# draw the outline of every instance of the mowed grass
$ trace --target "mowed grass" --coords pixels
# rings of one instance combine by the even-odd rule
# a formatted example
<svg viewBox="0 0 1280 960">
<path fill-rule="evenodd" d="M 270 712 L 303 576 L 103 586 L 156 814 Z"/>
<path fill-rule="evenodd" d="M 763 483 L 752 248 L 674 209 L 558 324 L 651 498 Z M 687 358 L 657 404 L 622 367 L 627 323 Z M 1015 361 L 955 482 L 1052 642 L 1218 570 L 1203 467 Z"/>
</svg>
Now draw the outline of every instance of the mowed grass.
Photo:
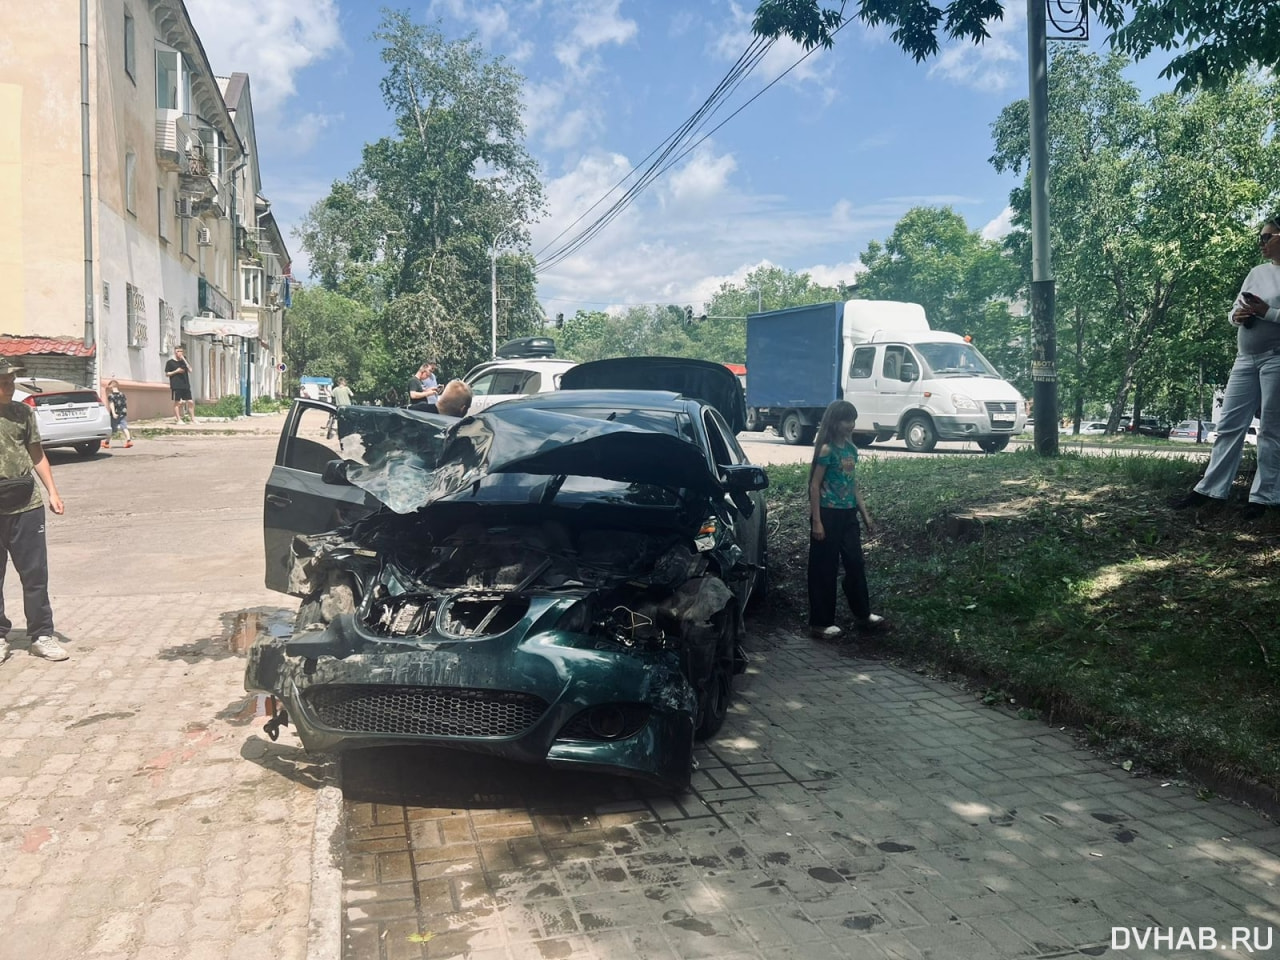
<svg viewBox="0 0 1280 960">
<path fill-rule="evenodd" d="M 987 700 L 1078 727 L 1119 759 L 1165 772 L 1189 769 L 1202 778 L 1251 781 L 1280 793 L 1280 517 L 1247 522 L 1239 517 L 1241 503 L 1189 512 L 1172 512 L 1166 501 L 1193 485 L 1204 462 L 1139 454 L 1042 458 L 1027 450 L 996 455 L 863 460 L 858 478 L 880 530 L 865 544 L 874 609 L 892 620 L 892 631 L 851 641 L 851 650 L 970 677 Z M 802 629 L 808 624 L 805 579 L 808 537 L 805 466 L 769 467 L 771 575 L 774 588 L 763 618 Z M 851 627 L 846 607 L 840 623 Z"/>
</svg>

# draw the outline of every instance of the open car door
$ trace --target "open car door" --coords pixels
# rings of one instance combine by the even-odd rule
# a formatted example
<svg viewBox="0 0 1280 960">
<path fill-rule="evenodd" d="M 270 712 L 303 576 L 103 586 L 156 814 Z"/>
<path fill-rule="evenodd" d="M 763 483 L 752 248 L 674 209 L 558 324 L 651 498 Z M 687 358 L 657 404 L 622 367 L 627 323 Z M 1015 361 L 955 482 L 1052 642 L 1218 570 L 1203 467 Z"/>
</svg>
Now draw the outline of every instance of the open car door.
<svg viewBox="0 0 1280 960">
<path fill-rule="evenodd" d="M 376 510 L 379 503 L 356 486 L 323 482 L 326 464 L 341 457 L 336 426 L 332 423 L 335 406 L 326 402 L 300 398 L 295 401 L 287 417 L 279 440 L 275 461 L 265 488 L 264 518 L 265 585 L 270 589 L 287 593 L 291 566 L 291 546 L 295 535 L 322 533 L 350 523 Z"/>
</svg>

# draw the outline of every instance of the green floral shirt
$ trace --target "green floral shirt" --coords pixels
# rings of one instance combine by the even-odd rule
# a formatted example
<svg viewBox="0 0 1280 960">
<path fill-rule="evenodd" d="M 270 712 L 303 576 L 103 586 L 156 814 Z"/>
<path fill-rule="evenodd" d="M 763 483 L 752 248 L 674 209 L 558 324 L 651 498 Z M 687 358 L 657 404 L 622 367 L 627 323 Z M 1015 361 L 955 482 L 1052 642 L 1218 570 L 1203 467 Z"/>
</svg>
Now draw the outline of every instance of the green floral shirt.
<svg viewBox="0 0 1280 960">
<path fill-rule="evenodd" d="M 820 503 L 822 507 L 842 509 L 857 509 L 855 470 L 858 459 L 858 448 L 851 442 L 843 445 L 827 444 L 824 453 L 818 457 L 816 462 L 826 468 L 820 491 Z"/>
<path fill-rule="evenodd" d="M 41 441 L 34 409 L 19 402 L 0 403 L 0 478 L 8 479 L 22 477 L 32 472 L 33 465 L 27 445 Z M 38 507 L 42 504 L 39 482 L 35 482 L 30 502 L 21 508 L 2 511 L 8 515 L 19 513 Z"/>
</svg>

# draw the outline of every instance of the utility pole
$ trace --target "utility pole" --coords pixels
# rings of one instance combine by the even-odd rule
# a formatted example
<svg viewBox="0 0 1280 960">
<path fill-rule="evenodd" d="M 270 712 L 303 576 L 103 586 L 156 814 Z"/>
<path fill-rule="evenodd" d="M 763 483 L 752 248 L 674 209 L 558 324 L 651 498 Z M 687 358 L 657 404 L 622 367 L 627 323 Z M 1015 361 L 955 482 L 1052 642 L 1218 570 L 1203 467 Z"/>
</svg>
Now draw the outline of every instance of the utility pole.
<svg viewBox="0 0 1280 960">
<path fill-rule="evenodd" d="M 497 301 L 496 278 L 496 240 L 491 247 L 491 357 L 496 357 L 497 337 Z"/>
<path fill-rule="evenodd" d="M 1048 192 L 1048 122 L 1046 0 L 1027 0 L 1030 130 L 1030 187 L 1032 234 L 1031 326 L 1033 354 L 1032 358 L 1034 441 L 1037 452 L 1044 457 L 1058 455 L 1058 410 L 1056 357 L 1055 286 L 1051 263 Z"/>
</svg>

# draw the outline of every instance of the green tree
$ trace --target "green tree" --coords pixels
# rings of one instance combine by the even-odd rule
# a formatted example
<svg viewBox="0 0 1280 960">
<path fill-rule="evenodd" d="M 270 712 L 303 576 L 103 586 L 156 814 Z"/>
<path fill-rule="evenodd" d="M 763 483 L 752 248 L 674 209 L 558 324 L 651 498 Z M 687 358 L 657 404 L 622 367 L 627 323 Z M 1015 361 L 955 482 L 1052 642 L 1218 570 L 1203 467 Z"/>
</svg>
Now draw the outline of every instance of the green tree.
<svg viewBox="0 0 1280 960">
<path fill-rule="evenodd" d="M 527 255 L 528 225 L 544 206 L 537 165 L 524 147 L 520 96 L 523 79 L 500 58 L 488 59 L 473 38 L 449 42 L 435 29 L 414 23 L 406 13 L 386 11 L 375 38 L 382 42 L 386 73 L 381 84 L 384 101 L 395 117 L 396 134 L 365 145 L 360 165 L 309 212 L 298 232 L 322 286 L 362 301 L 377 311 L 379 334 L 390 362 L 383 375 L 395 383 L 406 378 L 426 355 L 441 361 L 445 374 L 458 375 L 490 354 L 491 263 L 497 250 L 500 338 L 519 336 L 541 329 L 541 312 L 534 295 L 534 261 Z"/>
<path fill-rule="evenodd" d="M 744 363 L 746 358 L 746 317 L 751 313 L 843 299 L 846 293 L 839 288 L 817 284 L 808 273 L 791 271 L 772 264 L 764 264 L 749 272 L 740 283 L 724 282 L 712 296 L 706 308 L 707 320 L 694 326 L 690 334 L 698 346 L 700 358 L 727 363 Z"/>
<path fill-rule="evenodd" d="M 361 303 L 320 287 L 306 287 L 296 292 L 284 326 L 284 351 L 291 381 L 295 387 L 300 376 L 345 376 L 354 391 L 361 395 L 375 393 L 381 353 L 375 346 L 370 350 L 370 338 L 374 330 L 373 312 Z"/>
<path fill-rule="evenodd" d="M 1269 136 L 1276 102 L 1274 89 L 1252 79 L 1238 79 L 1220 91 L 1162 95 L 1145 104 L 1121 75 L 1126 62 L 1118 54 L 1104 58 L 1073 48 L 1056 50 L 1049 76 L 1049 155 L 1054 177 L 1050 218 L 1058 286 L 1059 339 L 1069 356 L 1060 359 L 1064 382 L 1077 416 L 1092 397 L 1109 397 L 1112 430 L 1133 396 L 1135 417 L 1152 400 L 1167 413 L 1187 397 L 1187 383 L 1197 381 L 1200 363 L 1208 364 L 1207 376 L 1224 379 L 1232 330 L 1221 320 L 1244 272 L 1257 260 L 1251 231 L 1258 212 L 1276 199 L 1277 148 Z M 1024 170 L 1029 159 L 1025 100 L 1005 108 L 994 126 L 995 152 L 991 160 L 998 169 Z M 1029 194 L 1025 184 L 1011 194 L 1015 228 L 1008 241 L 1025 266 L 1029 263 Z"/>
<path fill-rule="evenodd" d="M 1240 70 L 1252 67 L 1272 68 L 1280 59 L 1280 7 L 1257 0 L 1091 0 L 1089 8 L 1110 32 L 1109 39 L 1114 49 L 1141 60 L 1156 50 L 1178 51 L 1161 74 L 1177 80 L 1179 90 L 1185 94 L 1200 85 L 1223 86 Z M 944 9 L 923 0 L 859 0 L 856 17 L 869 26 L 887 26 L 894 42 L 918 62 L 937 54 L 941 37 L 980 44 L 989 38 L 987 23 L 1004 18 L 1004 0 L 952 0 Z M 816 45 L 831 46 L 835 32 L 846 22 L 843 2 L 837 10 L 821 6 L 820 0 L 760 0 L 753 23 L 754 33 L 764 37 L 788 36 L 808 48 Z"/>
</svg>

